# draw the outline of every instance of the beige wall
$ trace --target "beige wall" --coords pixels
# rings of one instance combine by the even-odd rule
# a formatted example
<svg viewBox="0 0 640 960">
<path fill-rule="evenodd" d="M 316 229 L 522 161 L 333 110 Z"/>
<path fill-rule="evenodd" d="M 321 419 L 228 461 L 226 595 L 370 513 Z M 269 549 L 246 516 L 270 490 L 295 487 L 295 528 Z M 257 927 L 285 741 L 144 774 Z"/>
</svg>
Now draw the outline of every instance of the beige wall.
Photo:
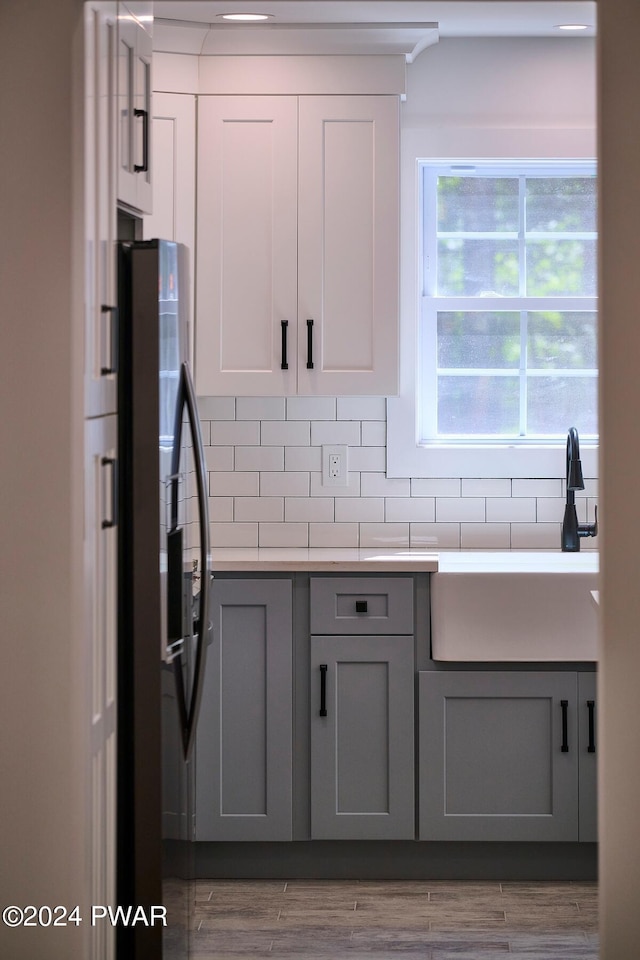
<svg viewBox="0 0 640 960">
<path fill-rule="evenodd" d="M 600 4 L 599 50 L 601 109 L 600 121 L 601 263 L 600 299 L 601 331 L 602 438 L 602 594 L 603 654 L 600 680 L 601 846 L 602 957 L 606 960 L 637 960 L 640 948 L 640 699 L 637 692 L 640 673 L 640 600 L 639 577 L 640 515 L 634 504 L 640 458 L 640 382 L 638 375 L 640 352 L 640 283 L 638 229 L 640 222 L 640 111 L 640 62 L 636 43 L 640 28 L 640 6 L 636 0 L 604 0 Z"/>
<path fill-rule="evenodd" d="M 75 905 L 82 893 L 82 777 L 79 770 L 78 653 L 82 620 L 82 437 L 80 275 L 72 276 L 82 248 L 74 249 L 74 195 L 81 181 L 73 165 L 72 130 L 81 105 L 72 99 L 73 44 L 79 39 L 80 0 L 2 0 L 0 7 L 0 221 L 1 348 L 0 353 L 2 495 L 0 617 L 2 643 L 0 715 L 0 904 Z M 14 959 L 81 960 L 83 953 L 75 928 L 12 931 L 0 923 L 0 956 Z"/>
</svg>

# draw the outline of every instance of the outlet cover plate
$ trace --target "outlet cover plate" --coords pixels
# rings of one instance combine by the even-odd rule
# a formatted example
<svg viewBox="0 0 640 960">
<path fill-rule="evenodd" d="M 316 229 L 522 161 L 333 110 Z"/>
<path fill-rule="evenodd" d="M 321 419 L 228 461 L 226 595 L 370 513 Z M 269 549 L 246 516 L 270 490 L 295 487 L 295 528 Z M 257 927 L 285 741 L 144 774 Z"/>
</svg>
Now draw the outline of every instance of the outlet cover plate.
<svg viewBox="0 0 640 960">
<path fill-rule="evenodd" d="M 348 449 L 347 445 L 322 445 L 322 485 L 344 487 L 348 486 Z"/>
</svg>

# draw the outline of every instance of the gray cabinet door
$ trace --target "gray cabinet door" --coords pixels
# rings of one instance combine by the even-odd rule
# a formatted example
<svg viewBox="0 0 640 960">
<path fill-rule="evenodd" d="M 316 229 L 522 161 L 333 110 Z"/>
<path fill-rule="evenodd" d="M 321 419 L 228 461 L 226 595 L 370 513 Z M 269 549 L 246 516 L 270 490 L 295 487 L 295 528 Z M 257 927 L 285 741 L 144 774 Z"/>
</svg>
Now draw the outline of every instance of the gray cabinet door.
<svg viewBox="0 0 640 960">
<path fill-rule="evenodd" d="M 569 672 L 423 672 L 419 673 L 419 839 L 424 840 L 465 840 L 574 841 L 578 839 L 578 766 L 577 675 Z"/>
<path fill-rule="evenodd" d="M 213 640 L 208 652 L 197 739 L 196 800 L 196 835 L 198 840 L 290 840 L 292 836 L 292 619 L 291 582 L 287 580 L 245 580 L 213 580 L 212 585 Z"/>
<path fill-rule="evenodd" d="M 579 756 L 579 840 L 585 842 L 595 842 L 597 838 L 597 717 L 596 713 L 597 705 L 596 687 L 597 683 L 597 674 L 593 672 L 578 674 Z"/>
<path fill-rule="evenodd" d="M 313 636 L 311 640 L 311 834 L 313 839 L 413 839 L 415 835 L 414 812 L 414 739 L 413 732 L 414 642 L 412 636 Z M 324 703 L 322 695 L 323 677 L 325 690 Z M 326 716 L 320 715 L 325 706 Z"/>
</svg>

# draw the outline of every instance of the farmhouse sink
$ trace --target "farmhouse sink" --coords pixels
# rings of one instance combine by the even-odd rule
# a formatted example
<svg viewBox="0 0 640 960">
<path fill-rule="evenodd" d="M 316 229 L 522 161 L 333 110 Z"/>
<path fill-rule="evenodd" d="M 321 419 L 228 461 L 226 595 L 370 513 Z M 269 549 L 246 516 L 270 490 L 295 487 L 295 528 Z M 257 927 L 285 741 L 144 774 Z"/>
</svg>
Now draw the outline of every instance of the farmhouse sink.
<svg viewBox="0 0 640 960">
<path fill-rule="evenodd" d="M 597 639 L 597 616 L 590 593 L 598 587 L 598 556 L 596 552 L 570 553 L 554 552 L 480 552 L 440 553 L 438 571 L 431 576 L 432 656 L 434 660 L 477 662 L 523 662 L 594 661 L 598 660 Z"/>
</svg>

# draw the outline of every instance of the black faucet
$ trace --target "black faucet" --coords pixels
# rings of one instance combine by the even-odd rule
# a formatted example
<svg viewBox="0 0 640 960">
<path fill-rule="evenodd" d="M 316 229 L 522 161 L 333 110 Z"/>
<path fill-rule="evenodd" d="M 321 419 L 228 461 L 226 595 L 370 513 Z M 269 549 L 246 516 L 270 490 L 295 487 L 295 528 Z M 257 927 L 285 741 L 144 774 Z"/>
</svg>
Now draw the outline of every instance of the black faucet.
<svg viewBox="0 0 640 960">
<path fill-rule="evenodd" d="M 568 430 L 566 453 L 566 502 L 562 527 L 562 535 L 561 546 L 563 552 L 578 552 L 580 548 L 580 538 L 597 536 L 598 531 L 597 512 L 597 505 L 595 509 L 595 522 L 582 524 L 578 523 L 575 501 L 575 491 L 584 489 L 584 483 L 580 456 L 578 431 L 574 426 Z"/>
</svg>

